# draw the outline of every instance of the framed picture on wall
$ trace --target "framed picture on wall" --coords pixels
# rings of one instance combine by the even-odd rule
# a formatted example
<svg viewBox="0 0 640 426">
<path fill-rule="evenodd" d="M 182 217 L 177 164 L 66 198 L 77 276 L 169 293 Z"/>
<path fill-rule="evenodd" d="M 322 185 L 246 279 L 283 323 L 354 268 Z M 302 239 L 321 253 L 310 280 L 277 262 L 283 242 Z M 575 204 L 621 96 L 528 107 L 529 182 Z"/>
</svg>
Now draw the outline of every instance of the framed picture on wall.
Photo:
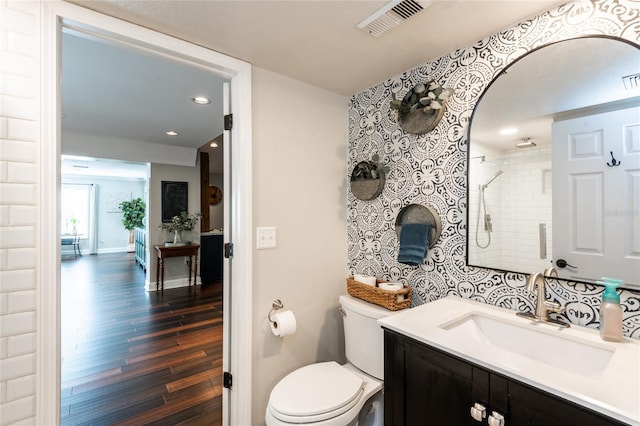
<svg viewBox="0 0 640 426">
<path fill-rule="evenodd" d="M 161 200 L 162 214 L 162 222 L 170 222 L 172 217 L 179 215 L 184 211 L 188 212 L 188 182 L 162 181 L 162 196 Z"/>
</svg>

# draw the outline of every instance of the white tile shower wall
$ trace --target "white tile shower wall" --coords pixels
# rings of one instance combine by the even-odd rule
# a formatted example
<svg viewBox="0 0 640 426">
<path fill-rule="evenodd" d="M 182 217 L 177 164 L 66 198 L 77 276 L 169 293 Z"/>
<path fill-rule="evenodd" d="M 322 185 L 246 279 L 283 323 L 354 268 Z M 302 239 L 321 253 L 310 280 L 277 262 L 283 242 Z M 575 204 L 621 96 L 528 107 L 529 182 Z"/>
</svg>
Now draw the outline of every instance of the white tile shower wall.
<svg viewBox="0 0 640 426">
<path fill-rule="evenodd" d="M 37 237 L 36 220 L 39 138 L 39 3 L 35 1 L 0 1 L 0 256 L 0 425 L 35 423 L 36 349 L 36 243 Z"/>
<path fill-rule="evenodd" d="M 550 175 L 548 171 L 550 164 L 550 146 L 513 151 L 508 151 L 503 154 L 504 175 L 502 197 L 500 202 L 504 212 L 503 218 L 505 229 L 502 235 L 502 246 L 505 248 L 502 253 L 503 269 L 527 272 L 538 272 L 550 266 L 551 240 L 551 206 Z M 539 226 L 543 222 L 547 227 L 547 255 L 544 259 L 540 259 L 540 243 Z"/>
<path fill-rule="evenodd" d="M 356 200 L 348 191 L 348 258 L 350 272 L 366 273 L 390 280 L 404 282 L 412 287 L 414 306 L 453 294 L 491 304 L 518 310 L 533 310 L 534 295 L 524 289 L 525 275 L 466 265 L 467 203 L 466 173 L 467 167 L 467 129 L 476 103 L 491 81 L 516 59 L 526 52 L 550 43 L 587 35 L 619 37 L 637 44 L 637 3 L 631 0 L 597 0 L 593 2 L 575 2 L 557 8 L 481 41 L 465 49 L 457 50 L 353 96 L 349 107 L 349 140 L 348 175 L 359 161 L 368 160 L 377 152 L 390 169 L 382 195 L 371 201 Z M 434 130 L 424 135 L 406 134 L 399 128 L 395 112 L 388 107 L 393 94 L 400 98 L 417 83 L 434 79 L 444 86 L 454 89 L 443 118 Z M 442 235 L 434 248 L 430 250 L 424 264 L 417 267 L 397 263 L 398 243 L 394 229 L 395 219 L 400 209 L 409 204 L 428 204 L 439 214 L 443 223 Z M 549 298 L 566 306 L 565 321 L 598 328 L 599 316 L 598 310 L 603 287 L 561 280 L 549 280 Z M 640 339 L 640 291 L 622 290 L 624 335 Z M 543 208 L 535 212 L 535 218 L 542 218 L 549 213 Z M 530 180 L 540 185 L 539 177 L 531 176 Z M 537 244 L 530 241 L 528 251 Z"/>
</svg>

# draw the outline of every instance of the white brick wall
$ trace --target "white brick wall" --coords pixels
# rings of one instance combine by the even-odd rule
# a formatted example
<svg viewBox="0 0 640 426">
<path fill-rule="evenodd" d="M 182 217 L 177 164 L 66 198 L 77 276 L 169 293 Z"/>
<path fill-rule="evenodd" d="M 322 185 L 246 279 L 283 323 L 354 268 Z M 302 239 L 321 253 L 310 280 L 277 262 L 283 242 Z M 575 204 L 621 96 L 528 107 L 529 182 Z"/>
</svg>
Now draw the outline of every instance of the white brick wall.
<svg viewBox="0 0 640 426">
<path fill-rule="evenodd" d="M 39 11 L 40 5 L 38 1 L 20 0 L 16 1 L 0 0 L 0 425 L 19 424 L 35 424 L 36 378 L 36 284 L 37 230 L 36 226 L 39 142 L 39 106 L 40 102 L 39 61 Z"/>
</svg>

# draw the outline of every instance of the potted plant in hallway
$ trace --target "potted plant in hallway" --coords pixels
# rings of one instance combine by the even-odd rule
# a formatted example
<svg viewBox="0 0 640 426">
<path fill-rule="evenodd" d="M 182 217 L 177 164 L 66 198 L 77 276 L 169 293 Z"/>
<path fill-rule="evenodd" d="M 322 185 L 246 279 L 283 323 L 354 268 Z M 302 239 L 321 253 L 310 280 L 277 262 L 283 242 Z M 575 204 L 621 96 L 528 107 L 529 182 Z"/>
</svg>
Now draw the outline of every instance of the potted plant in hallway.
<svg viewBox="0 0 640 426">
<path fill-rule="evenodd" d="M 202 214 L 200 213 L 190 214 L 184 210 L 180 215 L 173 216 L 169 222 L 166 222 L 159 225 L 160 229 L 173 233 L 173 243 L 166 243 L 166 245 L 179 245 L 183 244 L 183 232 L 185 231 L 189 232 L 193 230 Z M 190 242 L 185 243 L 190 245 Z"/>
<path fill-rule="evenodd" d="M 139 197 L 129 201 L 122 201 L 119 205 L 123 213 L 122 222 L 126 230 L 130 231 L 129 242 L 127 250 L 129 252 L 134 252 L 134 228 L 143 226 L 143 220 L 145 216 L 146 203 Z"/>
</svg>

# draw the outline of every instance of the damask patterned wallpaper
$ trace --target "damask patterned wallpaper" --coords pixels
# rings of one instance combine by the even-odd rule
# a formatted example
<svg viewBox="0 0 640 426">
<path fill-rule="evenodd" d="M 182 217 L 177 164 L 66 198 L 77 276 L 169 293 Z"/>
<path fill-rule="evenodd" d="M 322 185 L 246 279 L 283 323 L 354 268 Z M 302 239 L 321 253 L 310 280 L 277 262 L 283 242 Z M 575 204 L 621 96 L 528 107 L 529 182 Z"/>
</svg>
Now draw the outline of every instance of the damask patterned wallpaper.
<svg viewBox="0 0 640 426">
<path fill-rule="evenodd" d="M 466 208 L 467 129 L 475 104 L 492 79 L 516 59 L 531 50 L 550 43 L 587 35 L 603 35 L 619 37 L 639 44 L 640 18 L 637 1 L 621 0 L 600 0 L 592 2 L 569 3 L 483 40 L 468 48 L 457 50 L 353 96 L 349 107 L 349 173 L 358 162 L 370 159 L 376 152 L 390 168 L 382 195 L 371 201 L 359 201 L 348 190 L 348 244 L 349 271 L 373 275 L 391 281 L 399 281 L 413 287 L 412 306 L 432 301 L 451 294 L 519 311 L 533 311 L 535 297 L 525 290 L 526 275 L 466 266 Z M 434 130 L 424 135 L 407 134 L 398 127 L 395 111 L 388 106 L 393 94 L 400 99 L 417 84 L 431 79 L 454 91 L 443 119 Z M 425 264 L 416 267 L 397 263 L 399 240 L 395 232 L 395 219 L 400 210 L 410 204 L 428 205 L 438 212 L 443 222 L 442 236 L 434 248 L 430 249 Z M 572 323 L 597 328 L 599 324 L 599 308 L 603 287 L 561 280 L 548 280 L 549 297 L 566 307 L 564 319 Z M 640 291 L 622 290 L 623 334 L 640 339 Z"/>
</svg>

